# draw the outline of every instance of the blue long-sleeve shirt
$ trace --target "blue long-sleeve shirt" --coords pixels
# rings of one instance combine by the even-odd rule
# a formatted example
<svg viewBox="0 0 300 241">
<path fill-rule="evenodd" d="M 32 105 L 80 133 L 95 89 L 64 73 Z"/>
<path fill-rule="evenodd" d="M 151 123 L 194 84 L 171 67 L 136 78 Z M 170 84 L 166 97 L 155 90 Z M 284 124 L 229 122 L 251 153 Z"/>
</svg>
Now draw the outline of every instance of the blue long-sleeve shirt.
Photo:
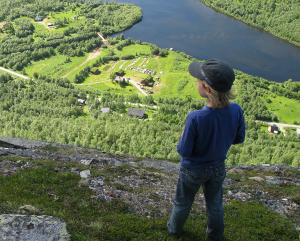
<svg viewBox="0 0 300 241">
<path fill-rule="evenodd" d="M 224 108 L 211 108 L 206 106 L 199 110 L 193 111 L 188 114 L 184 130 L 177 146 L 177 150 L 181 157 L 181 165 L 188 167 L 202 166 L 207 165 L 213 165 L 225 161 L 229 149 L 232 144 L 238 144 L 244 142 L 245 136 L 245 123 L 243 113 L 243 111 L 239 105 L 235 103 L 230 103 L 230 105 Z"/>
</svg>

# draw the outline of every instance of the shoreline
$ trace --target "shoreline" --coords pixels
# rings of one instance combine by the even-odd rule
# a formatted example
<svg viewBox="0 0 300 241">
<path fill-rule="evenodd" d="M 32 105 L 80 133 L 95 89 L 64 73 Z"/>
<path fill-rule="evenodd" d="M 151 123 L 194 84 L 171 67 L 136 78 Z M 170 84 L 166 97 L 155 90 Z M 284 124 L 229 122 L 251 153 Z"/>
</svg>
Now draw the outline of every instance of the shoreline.
<svg viewBox="0 0 300 241">
<path fill-rule="evenodd" d="M 209 5 L 201 0 L 200 0 L 203 5 L 209 8 L 214 10 L 215 12 L 226 15 L 227 16 L 245 24 L 258 30 L 262 32 L 264 32 L 270 34 L 280 40 L 284 41 L 284 42 L 296 47 L 300 48 L 300 42 L 291 41 L 286 38 L 282 36 L 276 35 L 275 32 L 271 31 L 267 31 L 269 30 L 263 28 L 260 26 L 244 20 L 237 17 L 229 13 L 224 11 L 220 8 L 218 8 L 214 6 Z"/>
</svg>

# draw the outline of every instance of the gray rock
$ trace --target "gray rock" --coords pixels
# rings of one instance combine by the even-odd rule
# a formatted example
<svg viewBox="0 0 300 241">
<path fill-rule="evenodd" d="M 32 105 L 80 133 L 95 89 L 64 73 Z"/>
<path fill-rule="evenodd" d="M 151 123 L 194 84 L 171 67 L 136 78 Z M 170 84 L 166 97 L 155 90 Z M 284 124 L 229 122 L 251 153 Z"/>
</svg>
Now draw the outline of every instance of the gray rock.
<svg viewBox="0 0 300 241">
<path fill-rule="evenodd" d="M 284 184 L 290 185 L 294 185 L 299 186 L 300 184 L 300 179 L 296 178 L 292 179 L 294 178 L 281 177 L 273 176 L 265 176 L 266 180 L 266 181 L 268 184 L 277 185 L 286 185 Z"/>
<path fill-rule="evenodd" d="M 264 178 L 257 176 L 253 177 L 250 177 L 247 179 L 252 180 L 253 180 L 257 182 L 263 182 L 266 180 Z"/>
<path fill-rule="evenodd" d="M 80 177 L 83 178 L 89 178 L 91 175 L 90 170 L 85 170 L 80 172 Z"/>
<path fill-rule="evenodd" d="M 84 159 L 80 161 L 81 164 L 86 165 L 88 166 L 92 164 L 93 160 L 94 159 Z"/>
<path fill-rule="evenodd" d="M 19 207 L 19 212 L 22 214 L 37 214 L 39 211 L 40 210 L 36 208 L 33 206 L 29 205 L 26 205 Z"/>
<path fill-rule="evenodd" d="M 247 201 L 251 199 L 252 197 L 253 196 L 249 193 L 247 193 L 240 191 L 236 192 L 228 191 L 227 194 L 230 198 L 232 198 L 236 200 L 243 201 Z"/>
<path fill-rule="evenodd" d="M 235 167 L 230 169 L 226 172 L 229 174 L 240 174 L 244 172 L 244 170 L 242 170 L 242 169 L 238 167 Z"/>
<path fill-rule="evenodd" d="M 70 241 L 70 236 L 66 229 L 66 225 L 64 222 L 57 218 L 49 216 L 38 216 L 22 215 L 8 214 L 0 215 L 0 234 L 1 240 L 6 241 L 16 241 L 14 240 L 23 241 L 40 241 L 44 240 L 51 241 Z"/>
</svg>

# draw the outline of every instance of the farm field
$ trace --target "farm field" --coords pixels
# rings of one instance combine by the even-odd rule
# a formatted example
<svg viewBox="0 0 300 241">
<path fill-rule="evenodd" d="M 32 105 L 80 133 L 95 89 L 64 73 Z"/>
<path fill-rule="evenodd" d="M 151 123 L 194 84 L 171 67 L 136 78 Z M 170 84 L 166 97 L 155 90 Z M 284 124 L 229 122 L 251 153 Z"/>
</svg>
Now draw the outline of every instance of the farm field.
<svg viewBox="0 0 300 241">
<path fill-rule="evenodd" d="M 109 87 L 118 90 L 119 88 L 114 84 L 109 83 L 110 75 L 115 72 L 122 70 L 125 72 L 125 78 L 129 78 L 137 82 L 142 81 L 148 75 L 134 69 L 137 68 L 146 69 L 154 71 L 153 77 L 156 81 L 155 87 L 150 90 L 153 92 L 153 97 L 175 97 L 179 96 L 184 97 L 191 96 L 197 99 L 197 93 L 194 87 L 194 79 L 188 74 L 187 70 L 188 64 L 192 61 L 180 53 L 170 51 L 167 57 L 154 56 L 151 53 L 150 45 L 144 44 L 135 44 L 125 47 L 120 51 L 113 49 L 115 55 L 121 58 L 119 61 L 112 61 L 98 68 L 101 72 L 101 74 L 97 76 L 91 75 L 84 81 L 82 85 L 91 87 L 92 85 L 95 89 L 102 90 L 107 90 Z M 134 59 L 126 60 L 122 60 L 122 57 L 126 56 L 130 54 L 136 56 Z M 104 83 L 102 85 L 98 82 Z"/>
<path fill-rule="evenodd" d="M 296 122 L 300 123 L 300 102 L 296 100 L 291 99 L 281 96 L 271 97 L 271 103 L 268 103 L 267 106 L 269 109 L 279 117 L 279 121 L 285 123 L 293 124 Z"/>
<path fill-rule="evenodd" d="M 49 58 L 35 62 L 34 62 L 29 66 L 25 68 L 25 73 L 31 77 L 32 77 L 34 73 L 56 77 L 61 77 L 67 74 L 75 68 L 77 67 L 84 62 L 87 58 L 87 53 L 85 56 L 79 57 L 70 57 L 68 58 L 72 61 L 70 62 L 67 61 L 68 57 L 63 55 L 58 54 Z"/>
</svg>

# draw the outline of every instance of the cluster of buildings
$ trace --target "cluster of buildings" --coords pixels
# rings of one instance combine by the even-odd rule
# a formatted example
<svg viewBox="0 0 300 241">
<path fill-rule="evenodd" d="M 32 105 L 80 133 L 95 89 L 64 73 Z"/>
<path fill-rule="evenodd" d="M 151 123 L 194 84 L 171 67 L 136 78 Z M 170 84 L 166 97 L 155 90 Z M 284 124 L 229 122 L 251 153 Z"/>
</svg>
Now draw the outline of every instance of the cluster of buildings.
<svg viewBox="0 0 300 241">
<path fill-rule="evenodd" d="M 127 113 L 129 117 L 130 116 L 135 117 L 142 119 L 145 119 L 147 116 L 144 110 L 137 108 L 129 108 Z M 108 107 L 103 107 L 102 109 L 101 107 L 101 112 L 106 114 L 111 112 L 111 109 Z"/>
<path fill-rule="evenodd" d="M 136 117 L 142 119 L 148 118 L 147 117 L 147 113 L 146 115 L 145 110 L 137 108 L 128 108 L 128 113 L 127 111 L 128 116 Z M 111 112 L 111 109 L 108 107 L 103 107 L 102 109 L 101 107 L 101 112 L 105 114 L 107 114 Z M 86 100 L 81 98 L 78 98 L 77 101 L 79 104 L 80 105 L 82 106 L 86 104 Z"/>
<path fill-rule="evenodd" d="M 281 132 L 280 128 L 275 124 L 271 125 L 268 127 L 268 132 L 274 134 L 280 134 Z M 299 139 L 300 137 L 300 127 L 296 128 L 296 135 Z"/>
<path fill-rule="evenodd" d="M 129 78 L 124 77 L 120 76 L 116 76 L 114 79 L 114 81 L 118 83 L 122 82 L 126 82 L 129 83 L 131 79 Z"/>
<path fill-rule="evenodd" d="M 146 69 L 139 67 L 132 67 L 131 69 L 144 74 L 153 75 L 155 74 L 155 71 L 154 70 Z"/>
<path fill-rule="evenodd" d="M 42 22 L 44 19 L 45 18 L 39 15 L 38 14 L 35 18 L 35 21 L 38 22 Z M 55 24 L 53 23 L 48 23 L 47 26 L 49 28 L 56 28 Z"/>
</svg>

